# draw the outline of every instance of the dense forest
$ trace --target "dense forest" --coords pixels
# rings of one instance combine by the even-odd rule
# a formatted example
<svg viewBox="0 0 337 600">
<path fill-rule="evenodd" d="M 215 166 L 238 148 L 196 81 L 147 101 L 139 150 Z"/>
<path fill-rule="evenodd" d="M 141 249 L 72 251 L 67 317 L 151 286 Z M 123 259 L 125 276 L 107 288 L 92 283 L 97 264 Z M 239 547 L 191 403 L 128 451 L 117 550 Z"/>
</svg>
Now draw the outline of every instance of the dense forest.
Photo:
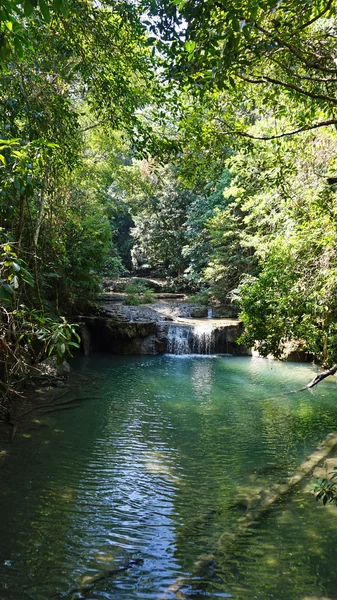
<svg viewBox="0 0 337 600">
<path fill-rule="evenodd" d="M 219 2 L 212 0 L 125 0 L 93 2 L 86 0 L 2 0 L 0 11 L 0 185 L 0 313 L 1 383 L 5 397 L 16 392 L 16 384 L 45 354 L 56 354 L 61 361 L 79 341 L 70 319 L 98 297 L 103 276 L 150 275 L 170 279 L 172 288 L 200 296 L 207 303 L 233 304 L 244 324 L 243 343 L 258 346 L 261 353 L 281 356 L 285 341 L 296 339 L 327 368 L 337 363 L 337 220 L 336 197 L 337 175 L 337 76 L 336 9 L 332 0 L 247 0 Z"/>
</svg>

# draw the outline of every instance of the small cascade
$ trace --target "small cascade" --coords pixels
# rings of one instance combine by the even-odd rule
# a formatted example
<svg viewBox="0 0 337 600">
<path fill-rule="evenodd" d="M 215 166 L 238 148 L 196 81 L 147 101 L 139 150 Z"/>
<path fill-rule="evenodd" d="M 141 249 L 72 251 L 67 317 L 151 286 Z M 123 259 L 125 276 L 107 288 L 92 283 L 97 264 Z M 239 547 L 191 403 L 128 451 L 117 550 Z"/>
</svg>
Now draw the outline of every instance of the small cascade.
<svg viewBox="0 0 337 600">
<path fill-rule="evenodd" d="M 215 351 L 214 346 L 215 339 L 214 338 L 214 326 L 210 323 L 203 323 L 194 325 L 192 331 L 192 337 L 193 353 L 200 354 L 210 354 Z"/>
<path fill-rule="evenodd" d="M 207 317 L 208 319 L 212 319 L 213 317 L 213 310 L 212 308 L 208 308 L 207 313 Z"/>
<path fill-rule="evenodd" d="M 167 353 L 180 355 L 187 354 L 191 353 L 190 344 L 191 330 L 191 326 L 185 326 L 178 324 L 169 325 L 167 332 L 167 345 L 166 349 Z"/>
<path fill-rule="evenodd" d="M 166 337 L 166 352 L 169 354 L 181 355 L 192 354 L 204 354 L 208 355 L 226 351 L 225 346 L 227 338 L 227 333 L 226 328 L 218 328 L 219 325 L 204 321 L 200 323 L 194 323 L 190 325 L 185 323 L 179 324 L 176 323 L 168 326 Z"/>
</svg>

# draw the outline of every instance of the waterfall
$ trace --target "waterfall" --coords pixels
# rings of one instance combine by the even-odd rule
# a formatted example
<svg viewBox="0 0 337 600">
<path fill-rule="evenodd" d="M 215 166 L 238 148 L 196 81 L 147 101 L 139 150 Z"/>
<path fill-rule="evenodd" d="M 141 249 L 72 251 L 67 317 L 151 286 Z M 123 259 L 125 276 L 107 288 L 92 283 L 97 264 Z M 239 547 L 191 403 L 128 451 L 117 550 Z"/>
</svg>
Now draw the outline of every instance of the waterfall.
<svg viewBox="0 0 337 600">
<path fill-rule="evenodd" d="M 179 354 L 177 355 L 187 354 L 191 353 L 190 345 L 190 341 L 191 327 L 178 324 L 169 325 L 167 333 L 167 353 L 172 354 Z"/>
<path fill-rule="evenodd" d="M 191 354 L 211 354 L 217 351 L 216 346 L 219 344 L 216 344 L 218 336 L 216 334 L 217 329 L 210 323 L 198 323 L 196 324 L 173 324 L 168 326 L 166 342 L 166 352 L 170 354 L 182 355 Z M 226 337 L 225 330 L 223 330 L 225 335 Z"/>
<path fill-rule="evenodd" d="M 210 323 L 202 323 L 194 325 L 192 332 L 193 344 L 193 352 L 197 354 L 211 354 L 214 350 L 214 326 Z"/>
</svg>

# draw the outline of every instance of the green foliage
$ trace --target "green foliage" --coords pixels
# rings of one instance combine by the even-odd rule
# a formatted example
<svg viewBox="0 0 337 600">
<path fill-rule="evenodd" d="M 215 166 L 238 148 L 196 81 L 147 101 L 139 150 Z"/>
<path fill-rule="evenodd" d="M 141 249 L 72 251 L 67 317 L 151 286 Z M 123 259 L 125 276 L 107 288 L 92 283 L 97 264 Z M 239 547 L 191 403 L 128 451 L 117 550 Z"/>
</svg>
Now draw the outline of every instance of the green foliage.
<svg viewBox="0 0 337 600">
<path fill-rule="evenodd" d="M 141 281 L 136 281 L 126 286 L 125 290 L 127 295 L 124 301 L 125 305 L 136 305 L 154 303 L 155 299 L 153 292 L 146 284 Z"/>
<path fill-rule="evenodd" d="M 289 113 L 288 101 L 297 100 L 297 110 L 292 114 L 293 124 L 298 127 L 310 127 L 309 120 L 322 118 L 322 109 L 334 120 L 335 92 L 335 66 L 333 58 L 334 44 L 335 11 L 333 2 L 329 1 L 323 5 L 319 0 L 300 3 L 296 0 L 280 3 L 275 0 L 243 0 L 239 2 L 233 0 L 222 4 L 207 0 L 197 5 L 193 0 L 188 0 L 178 3 L 173 0 L 150 3 L 163 19 L 157 19 L 157 34 L 164 42 L 163 47 L 172 71 L 177 79 L 201 97 L 209 90 L 225 91 L 227 95 L 237 96 L 237 104 L 243 96 L 250 96 L 252 88 L 256 88 L 264 103 L 264 110 L 271 109 L 275 117 L 279 118 Z M 239 129 L 232 120 L 218 120 L 225 124 L 228 130 L 233 131 Z"/>
<path fill-rule="evenodd" d="M 50 19 L 46 16 L 50 2 L 41 2 L 36 11 L 27 11 L 28 3 L 19 6 L 14 2 L 5 3 L 4 10 L 9 20 L 24 21 L 25 46 L 22 56 L 9 56 L 0 74 L 1 103 L 0 112 L 0 224 L 14 240 L 20 256 L 29 256 L 29 267 L 34 276 L 35 288 L 30 294 L 29 303 L 40 308 L 53 307 L 57 310 L 73 310 L 94 298 L 99 290 L 102 272 L 125 273 L 116 244 L 120 243 L 122 253 L 130 255 L 130 248 L 124 249 L 124 233 L 121 228 L 123 210 L 126 222 L 129 217 L 122 201 L 114 198 L 112 193 L 114 178 L 122 162 L 124 152 L 129 153 L 131 144 L 125 132 L 133 136 L 133 145 L 147 126 L 140 121 L 139 111 L 150 100 L 153 76 L 151 59 L 145 31 L 136 9 L 126 2 L 98 6 L 79 0 L 68 0 L 69 13 L 63 11 L 62 2 L 53 2 Z M 117 125 L 121 132 L 113 131 Z"/>
<path fill-rule="evenodd" d="M 337 258 L 334 241 L 336 232 L 335 190 L 325 185 L 324 176 L 333 162 L 337 148 L 335 135 L 331 132 L 315 137 L 314 144 L 310 136 L 301 140 L 278 143 L 276 157 L 270 147 L 242 153 L 231 162 L 236 172 L 232 187 L 227 191 L 237 199 L 229 207 L 231 217 L 235 217 L 238 207 L 241 213 L 235 232 L 240 244 L 252 252 L 256 267 L 255 273 L 243 269 L 240 276 L 245 276 L 237 291 L 232 293 L 240 302 L 245 330 L 242 340 L 245 344 L 257 346 L 263 355 L 270 353 L 281 357 L 285 343 L 291 339 L 299 339 L 303 348 L 317 357 L 323 364 L 330 365 L 337 361 L 336 328 L 336 272 Z M 245 179 L 241 176 L 242 170 L 249 175 Z"/>
<path fill-rule="evenodd" d="M 334 471 L 330 472 L 328 478 L 317 478 L 316 482 L 313 486 L 313 491 L 316 497 L 316 501 L 322 500 L 324 506 L 328 503 L 337 506 L 337 480 L 336 482 L 337 474 L 337 467 L 334 467 Z"/>
<path fill-rule="evenodd" d="M 138 199 L 134 201 L 133 218 L 135 226 L 131 231 L 133 239 L 132 257 L 133 265 L 136 270 L 151 270 L 153 274 L 166 276 L 182 274 L 188 263 L 183 259 L 182 252 L 186 239 L 184 224 L 186 216 L 186 211 L 191 199 L 191 194 L 180 188 L 174 174 L 170 168 L 164 168 L 147 164 L 147 170 L 140 181 Z"/>
<path fill-rule="evenodd" d="M 210 297 L 211 293 L 209 290 L 205 289 L 201 290 L 197 293 L 188 297 L 188 301 L 204 305 L 206 305 L 206 306 L 210 304 Z"/>
<path fill-rule="evenodd" d="M 227 202 L 224 198 L 223 193 L 224 189 L 228 186 L 229 178 L 229 172 L 225 169 L 217 180 L 209 182 L 199 194 L 190 203 L 186 212 L 186 220 L 184 226 L 186 230 L 186 244 L 183 249 L 183 257 L 189 260 L 189 264 L 185 271 L 187 277 L 193 285 L 199 286 L 204 284 L 204 271 L 209 262 L 212 251 L 212 237 L 209 230 L 208 223 L 221 208 L 226 206 Z"/>
<path fill-rule="evenodd" d="M 30 43 L 24 23 L 38 15 L 39 19 L 46 23 L 50 23 L 52 16 L 60 13 L 66 14 L 68 7 L 68 0 L 24 0 L 24 2 L 13 0 L 2 0 L 0 10 L 0 61 L 9 61 L 15 55 L 19 58 L 23 57 L 26 50 Z"/>
<path fill-rule="evenodd" d="M 24 283 L 30 286 L 33 286 L 33 278 L 31 274 L 27 269 L 23 260 L 18 258 L 17 254 L 13 251 L 13 247 L 9 241 L 3 244 L 0 244 L 0 302 L 8 309 L 12 309 L 16 304 L 20 283 Z"/>
<path fill-rule="evenodd" d="M 4 398 L 11 398 L 22 388 L 24 381 L 35 373 L 39 362 L 45 357 L 56 356 L 60 365 L 65 358 L 72 355 L 71 348 L 78 348 L 80 339 L 76 331 L 76 325 L 69 324 L 64 317 L 46 316 L 36 309 L 29 308 L 21 302 L 22 293 L 26 285 L 33 287 L 33 277 L 25 265 L 24 261 L 14 252 L 12 243 L 8 241 L 0 246 L 0 388 Z"/>
<path fill-rule="evenodd" d="M 76 325 L 68 323 L 64 317 L 61 317 L 59 322 L 47 317 L 36 315 L 36 324 L 37 328 L 35 336 L 38 340 L 43 343 L 44 351 L 48 357 L 55 355 L 60 365 L 66 357 L 72 356 L 71 347 L 79 348 L 80 338 L 76 330 Z"/>
</svg>

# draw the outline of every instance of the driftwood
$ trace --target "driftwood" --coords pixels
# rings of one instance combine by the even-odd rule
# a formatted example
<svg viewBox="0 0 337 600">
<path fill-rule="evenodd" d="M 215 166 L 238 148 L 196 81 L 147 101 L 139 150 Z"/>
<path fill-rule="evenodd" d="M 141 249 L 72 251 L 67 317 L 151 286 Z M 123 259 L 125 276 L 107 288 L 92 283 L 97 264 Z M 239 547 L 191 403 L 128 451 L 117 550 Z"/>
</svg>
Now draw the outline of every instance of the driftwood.
<svg viewBox="0 0 337 600">
<path fill-rule="evenodd" d="M 294 473 L 285 483 L 272 486 L 269 490 L 264 490 L 251 499 L 249 511 L 239 520 L 237 529 L 233 532 L 226 532 L 221 535 L 214 549 L 213 553 L 206 556 L 200 556 L 198 560 L 194 563 L 195 572 L 199 573 L 204 570 L 211 564 L 216 563 L 217 555 L 225 556 L 229 558 L 235 554 L 235 545 L 239 539 L 250 531 L 251 526 L 257 526 L 268 514 L 271 508 L 282 498 L 289 493 L 326 458 L 337 445 L 337 433 L 331 433 L 319 445 L 315 451 L 301 463 Z M 181 588 L 186 584 L 191 583 L 192 576 L 177 578 L 157 600 L 168 600 L 174 592 L 179 594 L 179 598 L 184 598 Z"/>
</svg>

